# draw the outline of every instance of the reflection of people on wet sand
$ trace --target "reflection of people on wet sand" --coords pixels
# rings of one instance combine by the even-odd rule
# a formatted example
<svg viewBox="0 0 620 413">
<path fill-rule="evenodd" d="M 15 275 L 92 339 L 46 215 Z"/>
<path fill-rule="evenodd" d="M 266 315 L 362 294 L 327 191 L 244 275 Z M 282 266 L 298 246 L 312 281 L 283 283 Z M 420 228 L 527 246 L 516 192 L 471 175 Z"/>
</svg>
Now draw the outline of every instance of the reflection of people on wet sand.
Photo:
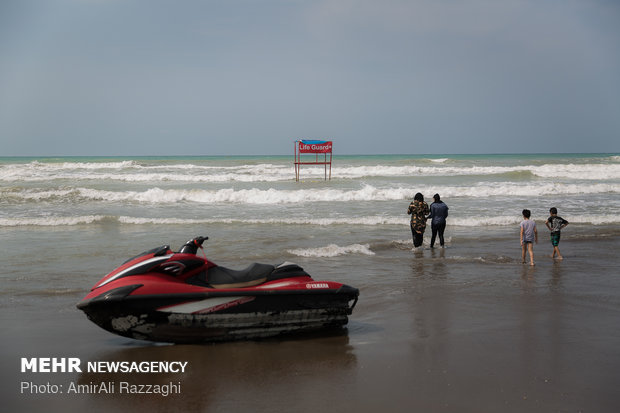
<svg viewBox="0 0 620 413">
<path fill-rule="evenodd" d="M 557 215 L 557 208 L 553 207 L 550 210 L 550 216 L 545 223 L 547 227 L 551 232 L 550 237 L 553 248 L 553 252 L 550 258 L 556 258 L 556 253 L 558 261 L 564 259 L 560 253 L 559 246 L 561 230 L 570 223 Z"/>
<path fill-rule="evenodd" d="M 520 224 L 520 237 L 522 249 L 522 263 L 525 264 L 526 260 L 526 248 L 529 253 L 530 259 L 530 265 L 534 266 L 533 242 L 538 242 L 538 236 L 535 222 L 532 220 L 530 220 L 531 212 L 527 209 L 522 210 L 523 220 Z"/>
<path fill-rule="evenodd" d="M 417 193 L 414 197 L 414 199 L 410 204 L 407 212 L 411 217 L 411 223 L 410 221 L 414 248 L 417 248 L 421 246 L 423 241 L 423 236 L 426 226 L 426 218 L 429 213 L 429 207 L 421 193 Z"/>
</svg>

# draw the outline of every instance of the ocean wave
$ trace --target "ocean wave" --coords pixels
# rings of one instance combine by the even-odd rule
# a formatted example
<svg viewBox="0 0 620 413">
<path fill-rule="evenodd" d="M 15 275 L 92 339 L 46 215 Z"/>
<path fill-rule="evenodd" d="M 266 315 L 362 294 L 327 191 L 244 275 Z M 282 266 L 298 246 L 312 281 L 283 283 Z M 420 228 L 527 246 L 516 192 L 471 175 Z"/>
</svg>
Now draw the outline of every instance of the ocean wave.
<svg viewBox="0 0 620 413">
<path fill-rule="evenodd" d="M 514 215 L 485 217 L 452 217 L 448 218 L 448 224 L 453 226 L 470 227 L 501 226 L 512 226 L 517 225 L 523 220 L 519 214 Z M 605 225 L 610 224 L 620 224 L 620 217 L 615 214 L 606 214 L 598 215 L 588 214 L 575 216 L 565 217 L 570 222 L 575 224 Z M 549 216 L 545 215 L 541 217 L 533 217 L 534 220 L 544 227 L 544 223 Z"/>
<path fill-rule="evenodd" d="M 339 246 L 335 244 L 330 244 L 323 247 L 310 248 L 290 249 L 286 251 L 291 254 L 302 257 L 333 257 L 352 254 L 375 255 L 368 244 L 355 244 L 344 246 Z"/>
<path fill-rule="evenodd" d="M 564 178 L 582 180 L 605 180 L 620 179 L 620 164 L 562 164 L 558 165 L 543 165 L 531 168 L 532 173 L 537 176 L 547 178 Z"/>
<path fill-rule="evenodd" d="M 296 225 L 319 226 L 346 225 L 359 226 L 373 226 L 386 225 L 409 226 L 408 216 L 370 216 L 329 218 L 276 218 L 254 219 L 224 218 L 172 218 L 90 215 L 83 216 L 59 216 L 0 218 L 0 227 L 35 226 L 70 226 L 96 224 L 160 225 L 203 225 L 208 224 L 271 225 Z M 507 216 L 482 217 L 470 217 L 452 216 L 448 218 L 448 225 L 458 227 L 514 226 L 518 225 L 522 218 L 516 214 Z M 590 215 L 570 216 L 566 217 L 572 224 L 606 225 L 620 224 L 620 217 L 613 214 L 605 215 Z M 545 216 L 539 219 L 535 219 L 540 225 L 544 225 Z M 407 241 L 411 245 L 411 240 Z"/>
<path fill-rule="evenodd" d="M 252 188 L 248 189 L 225 188 L 217 190 L 195 189 L 164 189 L 156 187 L 141 191 L 115 191 L 87 188 L 27 189 L 19 190 L 14 188 L 0 191 L 13 202 L 26 201 L 43 201 L 84 202 L 91 201 L 163 204 L 186 202 L 202 204 L 300 204 L 318 202 L 348 202 L 410 200 L 417 191 L 427 194 L 440 192 L 443 198 L 469 197 L 474 198 L 501 197 L 521 197 L 589 194 L 609 194 L 620 193 L 620 184 L 600 183 L 586 185 L 580 184 L 547 183 L 535 184 L 498 183 L 489 183 L 470 186 L 419 186 L 415 191 L 407 187 L 380 188 L 367 184 L 358 189 L 302 189 L 282 190 L 273 188 L 265 189 Z"/>
<path fill-rule="evenodd" d="M 57 216 L 35 217 L 0 218 L 0 227 L 36 226 L 50 226 L 54 227 L 61 226 L 71 226 L 88 224 L 99 223 L 109 218 L 104 216 L 91 215 L 87 216 L 71 216 L 67 217 Z"/>
<path fill-rule="evenodd" d="M 398 217 L 372 216 L 347 218 L 284 218 L 260 219 L 214 218 L 196 219 L 143 217 L 92 215 L 87 216 L 53 217 L 38 217 L 0 218 L 0 227 L 29 226 L 70 226 L 87 224 L 110 223 L 141 225 L 188 225 L 211 224 L 246 224 L 269 225 L 308 225 L 319 226 L 342 225 L 365 225 L 369 226 L 384 225 L 408 225 L 408 218 Z"/>
<path fill-rule="evenodd" d="M 74 202 L 87 201 L 132 202 L 155 204 L 164 204 L 182 202 L 190 202 L 208 204 L 234 203 L 261 204 L 293 204 L 311 202 L 333 202 L 406 199 L 412 196 L 411 190 L 406 188 L 388 189 L 378 189 L 368 185 L 358 190 L 315 189 L 299 190 L 279 190 L 271 188 L 264 190 L 255 188 L 236 190 L 232 188 L 213 190 L 189 189 L 190 190 L 153 188 L 143 191 L 113 191 L 85 188 L 46 190 L 25 190 L 21 192 L 11 192 L 10 196 L 14 199 L 19 199 L 37 201 L 53 201 L 57 199 Z"/>
<path fill-rule="evenodd" d="M 121 170 L 112 170 L 115 168 L 104 168 L 98 171 L 94 171 L 95 167 L 85 172 L 79 168 L 70 170 L 58 170 L 54 168 L 40 169 L 23 169 L 16 167 L 8 167 L 0 168 L 0 181 L 11 182 L 43 182 L 68 180 L 75 181 L 113 181 L 142 183 L 147 182 L 203 182 L 208 183 L 231 182 L 275 182 L 295 179 L 293 167 L 279 168 L 263 165 L 232 167 L 199 167 L 187 165 L 183 168 L 141 167 L 142 170 L 132 171 L 125 168 Z"/>
<path fill-rule="evenodd" d="M 25 164 L 17 164 L 29 169 L 37 169 L 42 170 L 46 169 L 51 170 L 62 170 L 85 169 L 91 170 L 104 169 L 119 169 L 135 167 L 139 167 L 138 162 L 131 160 L 123 160 L 125 161 L 102 162 L 47 162 L 35 161 Z"/>
<path fill-rule="evenodd" d="M 45 163 L 35 161 L 27 164 L 8 164 L 0 165 L 0 181 L 9 182 L 37 182 L 61 180 L 82 180 L 134 182 L 204 182 L 208 183 L 229 182 L 268 182 L 291 181 L 295 176 L 293 164 L 246 164 L 230 166 L 183 164 L 142 165 L 134 161 L 111 162 Z M 365 165 L 361 166 L 337 165 L 332 168 L 332 177 L 339 179 L 356 179 L 370 177 L 404 177 L 413 176 L 426 177 L 510 175 L 519 174 L 525 177 L 529 175 L 545 178 L 588 180 L 607 180 L 620 179 L 620 163 L 526 165 L 514 166 L 459 166 L 448 162 L 448 158 L 429 160 L 435 165 Z M 322 178 L 325 172 L 323 167 L 306 167 L 301 170 L 301 180 Z"/>
<path fill-rule="evenodd" d="M 279 225 L 307 225 L 320 226 L 343 225 L 363 225 L 367 226 L 388 225 L 408 225 L 408 217 L 402 217 L 371 216 L 359 217 L 323 218 L 288 218 L 254 219 L 221 218 L 213 219 L 189 219 L 167 218 L 146 218 L 121 216 L 117 218 L 121 223 L 134 224 L 236 224 Z"/>
</svg>

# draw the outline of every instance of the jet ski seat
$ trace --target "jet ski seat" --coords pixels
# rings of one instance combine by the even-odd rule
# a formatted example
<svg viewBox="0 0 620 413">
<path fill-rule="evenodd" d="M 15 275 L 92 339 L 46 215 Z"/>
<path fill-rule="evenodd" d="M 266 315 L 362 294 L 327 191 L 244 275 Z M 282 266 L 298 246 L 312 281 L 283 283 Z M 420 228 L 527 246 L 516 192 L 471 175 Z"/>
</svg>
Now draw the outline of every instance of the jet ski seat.
<svg viewBox="0 0 620 413">
<path fill-rule="evenodd" d="M 187 283 L 197 285 L 221 289 L 228 288 L 241 288 L 255 286 L 265 282 L 284 278 L 297 277 L 311 277 L 299 266 L 288 261 L 277 266 L 266 264 L 254 263 L 242 270 L 235 270 L 219 266 L 215 266 L 192 277 L 186 281 Z"/>
<path fill-rule="evenodd" d="M 269 274 L 274 271 L 275 267 L 269 264 L 254 263 L 242 270 L 235 270 L 219 266 L 212 267 L 207 270 L 206 278 L 208 283 L 215 288 L 240 288 L 258 285 L 266 281 Z"/>
</svg>

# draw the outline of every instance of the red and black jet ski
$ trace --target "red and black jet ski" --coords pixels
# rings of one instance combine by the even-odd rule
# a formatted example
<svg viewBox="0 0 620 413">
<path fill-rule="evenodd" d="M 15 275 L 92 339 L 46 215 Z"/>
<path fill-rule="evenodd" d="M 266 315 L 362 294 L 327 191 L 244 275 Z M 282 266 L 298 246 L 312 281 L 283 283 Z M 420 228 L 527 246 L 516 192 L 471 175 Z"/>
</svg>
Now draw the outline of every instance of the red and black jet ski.
<svg viewBox="0 0 620 413">
<path fill-rule="evenodd" d="M 233 270 L 219 266 L 196 253 L 208 237 L 198 237 L 189 241 L 176 253 L 167 245 L 147 251 L 129 260 L 100 280 L 77 306 L 94 323 L 113 333 L 132 338 L 161 342 L 184 343 L 262 338 L 288 333 L 346 325 L 358 298 L 358 289 L 333 281 L 315 281 L 298 265 L 286 262 L 277 266 L 255 263 L 242 270 Z"/>
</svg>

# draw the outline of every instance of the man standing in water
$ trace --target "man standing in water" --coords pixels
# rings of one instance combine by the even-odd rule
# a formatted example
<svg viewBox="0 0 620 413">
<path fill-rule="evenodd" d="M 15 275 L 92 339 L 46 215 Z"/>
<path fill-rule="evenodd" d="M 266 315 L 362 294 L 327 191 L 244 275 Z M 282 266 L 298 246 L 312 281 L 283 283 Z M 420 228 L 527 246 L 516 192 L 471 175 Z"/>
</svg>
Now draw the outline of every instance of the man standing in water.
<svg viewBox="0 0 620 413">
<path fill-rule="evenodd" d="M 440 198 L 439 194 L 433 195 L 434 201 L 430 206 L 430 214 L 427 219 L 431 219 L 431 223 L 432 235 L 430 245 L 433 249 L 437 234 L 439 236 L 440 246 L 444 248 L 444 233 L 446 225 L 446 219 L 448 216 L 448 207 Z"/>
<path fill-rule="evenodd" d="M 414 249 L 415 249 L 421 246 L 423 241 L 423 236 L 426 226 L 426 220 L 429 213 L 429 207 L 421 193 L 417 193 L 414 197 L 414 199 L 410 204 L 407 212 L 411 217 L 411 222 L 410 222 L 413 240 Z"/>
</svg>

